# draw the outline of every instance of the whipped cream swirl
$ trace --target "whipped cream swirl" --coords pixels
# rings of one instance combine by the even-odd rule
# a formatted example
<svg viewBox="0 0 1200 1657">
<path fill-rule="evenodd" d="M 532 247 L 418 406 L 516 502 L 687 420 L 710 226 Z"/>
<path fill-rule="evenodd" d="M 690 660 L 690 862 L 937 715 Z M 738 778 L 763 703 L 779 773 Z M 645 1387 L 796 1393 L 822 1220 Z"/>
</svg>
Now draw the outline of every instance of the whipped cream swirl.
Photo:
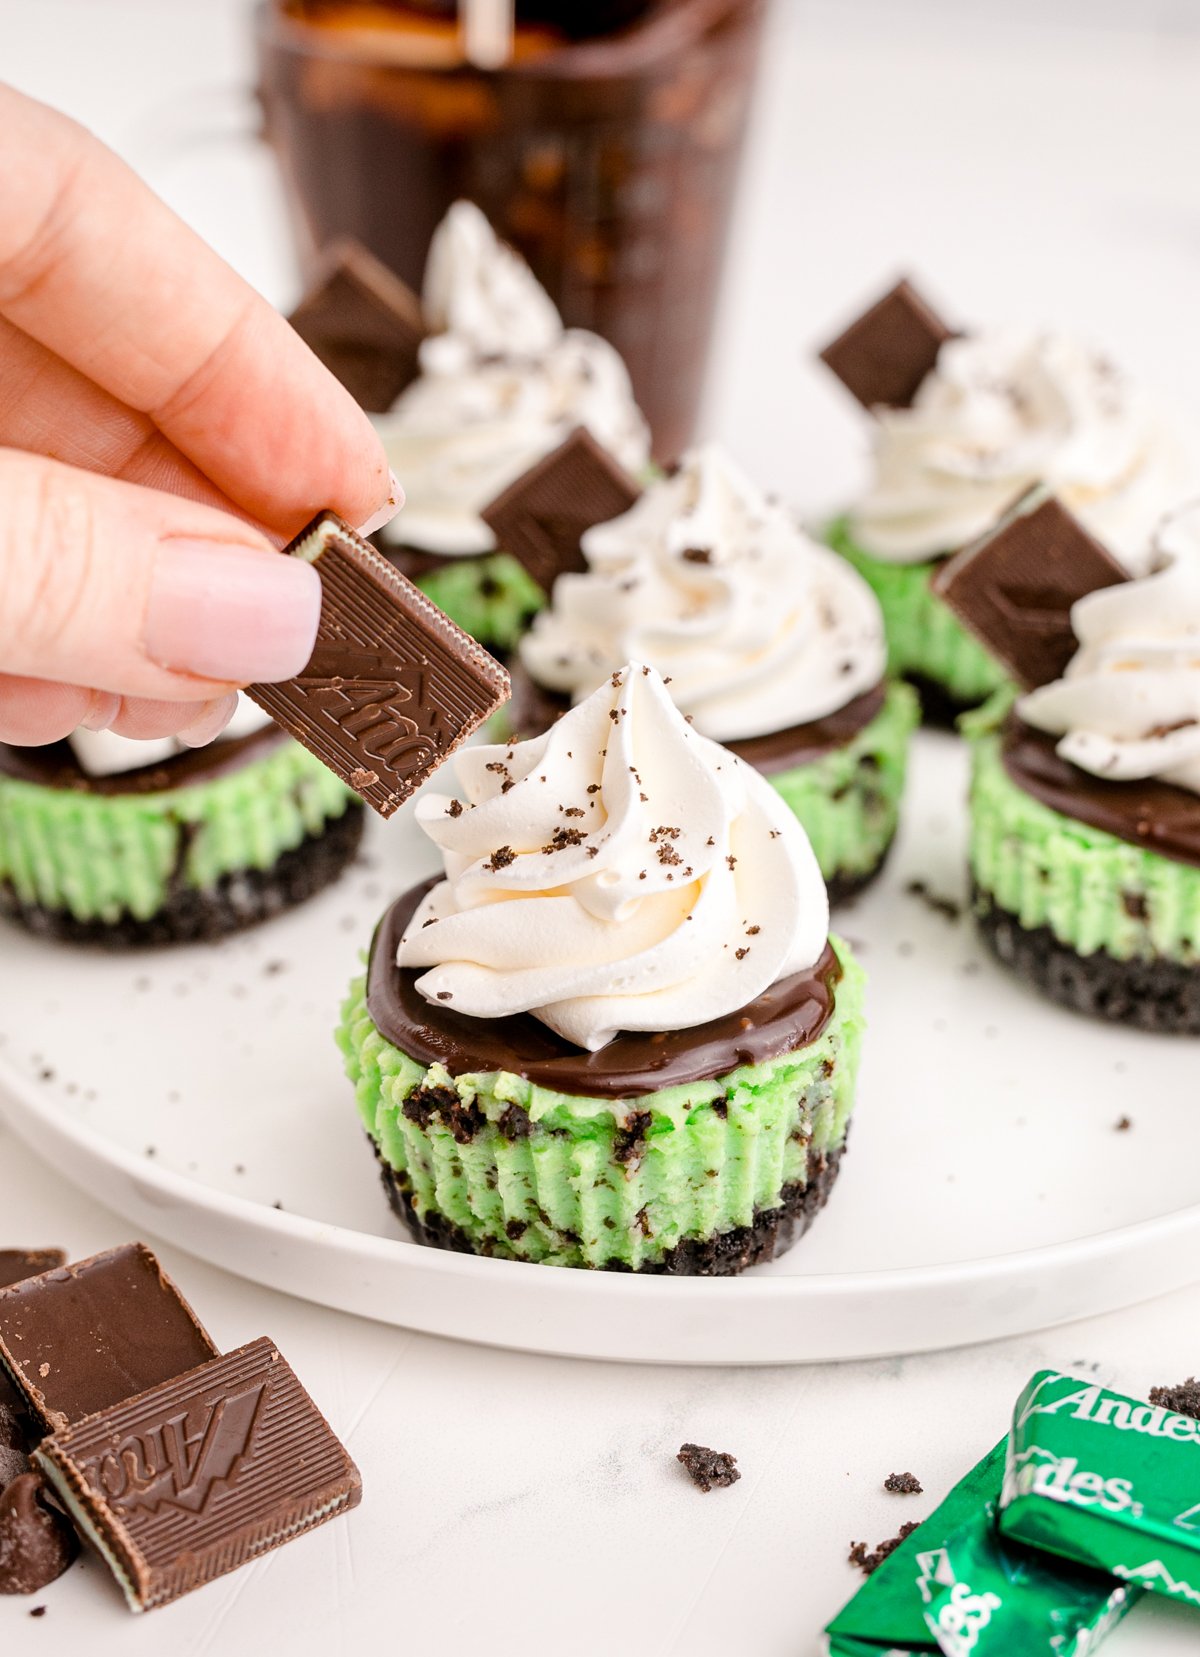
<svg viewBox="0 0 1200 1657">
<path fill-rule="evenodd" d="M 123 774 L 147 766 L 158 765 L 192 749 L 173 738 L 133 739 L 108 731 L 95 732 L 80 728 L 70 735 L 69 740 L 75 758 L 85 775 L 97 778 Z M 270 724 L 270 717 L 244 694 L 239 694 L 237 709 L 217 741 L 232 740 L 248 736 Z"/>
<path fill-rule="evenodd" d="M 747 1005 L 777 980 L 815 966 L 827 941 L 829 900 L 805 831 L 760 774 L 686 725 L 655 672 L 632 663 L 539 738 L 519 745 L 468 748 L 456 760 L 467 803 L 428 793 L 417 802 L 418 822 L 443 852 L 446 877 L 419 906 L 398 949 L 399 966 L 424 970 L 416 986 L 429 1001 L 481 1019 L 529 1012 L 577 1046 L 595 1052 L 620 1031 L 672 1030 L 700 1025 Z"/>
<path fill-rule="evenodd" d="M 1200 438 L 1173 427 L 1109 360 L 1068 335 L 999 330 L 947 341 L 909 409 L 878 410 L 873 484 L 849 520 L 855 540 L 874 557 L 897 563 L 917 562 L 953 552 L 989 529 L 1021 493 L 1036 483 L 1046 483 L 1103 543 L 1136 574 L 1143 570 L 1152 532 L 1162 514 L 1200 487 Z"/>
<path fill-rule="evenodd" d="M 845 561 L 809 540 L 782 507 L 764 497 L 729 456 L 714 444 L 690 452 L 674 475 L 652 485 L 627 514 L 588 531 L 581 544 L 590 569 L 558 578 L 549 607 L 520 644 L 522 662 L 539 684 L 579 699 L 631 658 L 650 664 L 669 680 L 672 698 L 700 732 L 718 741 L 741 740 L 782 730 L 829 715 L 880 682 L 887 659 L 882 618 L 875 595 Z"/>
<path fill-rule="evenodd" d="M 584 426 L 631 473 L 641 472 L 649 457 L 649 432 L 634 399 L 628 372 L 616 351 L 595 333 L 564 329 L 556 308 L 519 255 L 499 241 L 479 208 L 462 200 L 453 206 L 434 236 L 427 265 L 424 304 L 434 333 L 420 346 L 420 377 L 403 392 L 392 412 L 375 420 L 394 470 L 403 482 L 407 502 L 386 533 L 389 540 L 446 556 L 483 554 L 495 549 L 495 537 L 478 514 L 510 483 L 565 440 L 575 427 Z"/>
<path fill-rule="evenodd" d="M 1062 737 L 1056 748 L 1060 756 L 1097 777 L 1122 781 L 1154 778 L 1200 794 L 1200 505 L 1193 505 L 1164 522 L 1155 541 L 1156 569 L 1148 576 L 1089 594 L 1074 605 L 1070 619 L 1080 645 L 1061 679 L 1023 696 L 1016 706 L 1021 717 L 1035 728 Z"/>
</svg>

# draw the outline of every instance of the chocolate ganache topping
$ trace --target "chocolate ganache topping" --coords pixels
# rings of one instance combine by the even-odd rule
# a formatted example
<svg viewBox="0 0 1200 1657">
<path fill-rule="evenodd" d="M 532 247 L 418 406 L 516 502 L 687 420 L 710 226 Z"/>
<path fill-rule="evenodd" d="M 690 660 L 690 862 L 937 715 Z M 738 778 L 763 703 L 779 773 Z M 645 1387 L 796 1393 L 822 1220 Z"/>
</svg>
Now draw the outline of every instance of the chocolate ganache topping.
<svg viewBox="0 0 1200 1657">
<path fill-rule="evenodd" d="M 372 943 L 368 982 L 368 1012 L 377 1029 L 392 1044 L 422 1064 L 441 1064 L 453 1075 L 507 1071 L 540 1086 L 576 1096 L 622 1099 L 725 1075 L 742 1065 L 763 1063 L 809 1045 L 819 1037 L 832 1014 L 842 967 L 828 943 L 815 967 L 779 981 L 745 1007 L 704 1025 L 667 1032 L 621 1033 L 600 1050 L 588 1052 L 567 1041 L 529 1013 L 497 1019 L 476 1019 L 425 999 L 415 986 L 421 971 L 396 966 L 398 943 L 414 913 L 435 884 L 436 878 L 406 892 L 383 917 Z"/>
<path fill-rule="evenodd" d="M 158 793 L 209 782 L 265 755 L 288 740 L 286 733 L 273 723 L 242 737 L 221 738 L 199 749 L 183 751 L 149 765 L 105 775 L 91 775 L 82 767 L 68 740 L 37 747 L 19 747 L 0 744 L 0 776 L 48 788 L 107 796 Z"/>
<path fill-rule="evenodd" d="M 1200 796 L 1175 785 L 1152 779 L 1113 781 L 1091 775 L 1057 753 L 1055 736 L 1034 730 L 1014 713 L 1010 715 L 1003 733 L 1002 756 L 1005 769 L 1013 782 L 1049 808 L 1127 842 L 1172 859 L 1200 867 Z"/>
</svg>

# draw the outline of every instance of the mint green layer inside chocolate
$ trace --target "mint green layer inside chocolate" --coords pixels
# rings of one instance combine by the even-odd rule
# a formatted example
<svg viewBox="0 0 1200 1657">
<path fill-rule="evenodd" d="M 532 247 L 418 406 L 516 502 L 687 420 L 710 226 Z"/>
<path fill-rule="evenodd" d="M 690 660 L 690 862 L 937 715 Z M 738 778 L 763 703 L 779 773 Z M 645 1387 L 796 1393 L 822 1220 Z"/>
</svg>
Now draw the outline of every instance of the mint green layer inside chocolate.
<svg viewBox="0 0 1200 1657">
<path fill-rule="evenodd" d="M 364 979 L 353 983 L 337 1035 L 364 1125 L 384 1161 L 400 1176 L 421 1218 L 439 1214 L 460 1228 L 482 1252 L 559 1266 L 651 1265 L 684 1239 L 705 1240 L 752 1222 L 757 1212 L 779 1206 L 784 1189 L 805 1183 L 810 1153 L 834 1152 L 843 1145 L 852 1107 L 863 1025 L 863 974 L 845 945 L 834 940 L 843 968 L 834 1014 L 816 1041 L 795 1053 L 716 1078 L 616 1102 L 547 1091 L 509 1072 L 453 1076 L 441 1065 L 422 1066 L 383 1038 L 366 1011 Z"/>
<path fill-rule="evenodd" d="M 343 814 L 354 796 L 327 768 L 297 744 L 286 740 L 264 757 L 196 785 L 156 793 L 96 795 L 81 791 L 49 789 L 33 783 L 0 777 L 0 880 L 10 883 L 21 902 L 69 912 L 80 921 L 116 922 L 126 914 L 145 921 L 162 908 L 170 891 L 181 885 L 202 890 L 240 869 L 268 870 L 280 856 Z"/>
<path fill-rule="evenodd" d="M 1047 807 L 1013 782 L 1002 761 L 1000 727 L 1011 703 L 1011 693 L 1002 693 L 963 724 L 972 744 L 970 864 L 976 886 L 996 905 L 1014 915 L 1025 929 L 1048 927 L 1059 940 L 1083 956 L 1102 949 L 1117 960 L 1164 958 L 1191 966 L 1200 962 L 1200 869 L 1144 849 Z"/>
<path fill-rule="evenodd" d="M 848 743 L 803 766 L 773 774 L 768 778 L 806 829 L 826 881 L 838 876 L 862 876 L 871 872 L 880 864 L 896 831 L 905 782 L 910 737 L 919 720 L 919 701 L 910 686 L 897 681 L 888 686 L 884 707 Z"/>
<path fill-rule="evenodd" d="M 512 650 L 528 628 L 532 617 L 546 605 L 543 591 L 516 559 L 503 552 L 484 557 L 463 557 L 431 569 L 419 577 L 416 584 L 464 630 L 490 649 Z"/>
<path fill-rule="evenodd" d="M 850 531 L 848 517 L 842 516 L 827 526 L 824 537 L 830 547 L 848 560 L 872 587 L 883 611 L 889 648 L 889 673 L 924 678 L 943 688 L 953 700 L 967 707 L 982 702 L 1007 681 L 1004 670 L 965 629 L 933 591 L 931 582 L 938 565 L 936 561 L 904 564 L 877 559 L 858 546 Z"/>
</svg>

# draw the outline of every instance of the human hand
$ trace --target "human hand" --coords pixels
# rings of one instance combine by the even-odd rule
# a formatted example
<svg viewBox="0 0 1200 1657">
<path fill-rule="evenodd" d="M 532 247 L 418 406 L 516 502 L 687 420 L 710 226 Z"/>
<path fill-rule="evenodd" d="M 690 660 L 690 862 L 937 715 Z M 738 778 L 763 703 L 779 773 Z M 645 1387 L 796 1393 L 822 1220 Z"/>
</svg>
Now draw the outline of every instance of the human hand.
<svg viewBox="0 0 1200 1657">
<path fill-rule="evenodd" d="M 159 201 L 117 157 L 69 119 L 0 85 L 0 175 L 6 180 L 0 230 L 0 741 L 21 745 L 56 741 L 80 725 L 141 738 L 175 735 L 196 745 L 222 730 L 242 683 L 292 677 L 311 655 L 320 609 L 320 582 L 313 568 L 276 551 L 324 506 L 368 530 L 390 517 L 402 498 L 369 420 L 278 314 Z"/>
</svg>

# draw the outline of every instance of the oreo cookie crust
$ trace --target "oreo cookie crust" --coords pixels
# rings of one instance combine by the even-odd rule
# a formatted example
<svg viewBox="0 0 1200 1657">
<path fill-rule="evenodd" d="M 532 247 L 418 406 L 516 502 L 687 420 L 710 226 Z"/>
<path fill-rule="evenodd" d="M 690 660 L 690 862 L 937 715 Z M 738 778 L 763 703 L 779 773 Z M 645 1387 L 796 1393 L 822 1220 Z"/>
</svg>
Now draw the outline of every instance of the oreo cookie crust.
<svg viewBox="0 0 1200 1657">
<path fill-rule="evenodd" d="M 844 1144 L 830 1153 L 809 1153 L 807 1183 L 785 1186 L 779 1206 L 757 1210 L 751 1222 L 705 1239 L 682 1239 L 657 1260 L 633 1267 L 619 1260 L 607 1260 L 600 1269 L 627 1272 L 635 1269 L 642 1275 L 735 1276 L 784 1252 L 803 1236 L 825 1205 L 837 1177 L 846 1148 Z M 461 1228 L 438 1213 L 417 1214 L 405 1177 L 380 1159 L 382 1180 L 389 1203 L 417 1243 L 454 1252 L 512 1259 L 517 1257 L 508 1239 L 483 1237 L 475 1241 Z M 564 1234 L 558 1240 L 560 1248 L 567 1249 L 573 1240 Z"/>
<path fill-rule="evenodd" d="M 999 906 L 988 893 L 976 885 L 971 902 L 983 938 L 998 959 L 1056 1003 L 1088 1016 L 1158 1033 L 1200 1035 L 1200 967 L 1160 957 L 1118 960 L 1102 948 L 1083 956 L 1056 937 L 1049 927 L 1024 928 L 1015 914 Z"/>
<path fill-rule="evenodd" d="M 195 888 L 183 880 L 183 857 L 169 882 L 165 903 L 153 914 L 143 919 L 126 912 L 113 921 L 77 918 L 69 911 L 21 899 L 10 881 L 0 881 L 0 915 L 42 938 L 117 951 L 195 942 L 209 942 L 247 928 L 299 905 L 334 882 L 355 858 L 363 835 L 365 810 L 361 802 L 350 802 L 341 816 L 328 821 L 322 832 L 307 835 L 298 846 L 285 851 L 266 869 L 247 868 L 222 875 L 212 886 Z"/>
</svg>

